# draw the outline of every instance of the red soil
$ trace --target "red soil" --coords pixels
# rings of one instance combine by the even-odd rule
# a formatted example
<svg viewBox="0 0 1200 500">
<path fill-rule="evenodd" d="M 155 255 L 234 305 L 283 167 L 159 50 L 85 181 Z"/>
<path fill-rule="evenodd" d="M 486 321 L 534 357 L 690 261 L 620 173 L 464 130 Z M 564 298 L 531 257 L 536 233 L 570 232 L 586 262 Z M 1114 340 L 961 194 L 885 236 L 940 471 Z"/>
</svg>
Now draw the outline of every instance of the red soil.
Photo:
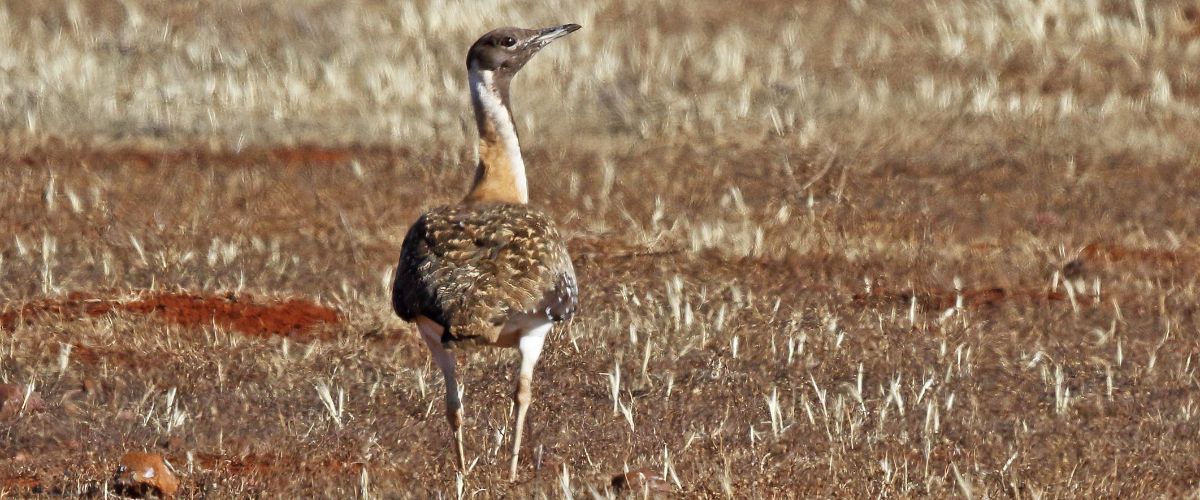
<svg viewBox="0 0 1200 500">
<path fill-rule="evenodd" d="M 119 305 L 123 310 L 146 314 L 155 312 L 167 320 L 180 325 L 189 326 L 207 325 L 211 322 L 243 333 L 264 336 L 273 335 L 294 336 L 303 334 L 324 323 L 335 324 L 340 320 L 336 310 L 299 299 L 293 299 L 271 304 L 257 304 L 250 302 L 243 302 L 231 295 L 227 297 L 202 296 L 185 294 L 156 293 L 144 297 L 140 300 Z"/>
<path fill-rule="evenodd" d="M 41 483 L 33 475 L 20 475 L 18 476 L 8 477 L 0 480 L 0 492 L 6 492 L 11 493 L 14 491 L 28 491 L 40 487 Z"/>
<path fill-rule="evenodd" d="M 356 478 L 362 472 L 363 462 L 327 458 L 318 460 L 310 460 L 304 457 L 281 454 L 274 456 L 267 454 L 248 454 L 241 456 L 232 456 L 201 452 L 197 452 L 193 456 L 199 466 L 205 469 L 219 471 L 223 473 L 238 476 L 265 478 L 273 476 L 302 473 L 313 474 L 336 474 Z M 22 493 L 37 492 L 44 486 L 35 474 L 21 474 L 0 478 L 0 497 L 4 493 Z M 182 454 L 176 454 L 170 457 L 173 463 L 186 463 L 187 457 Z"/>
<path fill-rule="evenodd" d="M 221 470 L 229 474 L 243 476 L 247 475 L 264 476 L 275 474 L 289 474 L 303 471 L 325 473 L 350 473 L 356 477 L 363 468 L 363 462 L 353 462 L 331 458 L 316 460 L 281 454 L 276 455 L 251 453 L 243 456 L 228 456 L 202 452 L 194 454 L 194 459 L 205 469 Z"/>
<path fill-rule="evenodd" d="M 164 320 L 186 327 L 205 327 L 213 324 L 249 335 L 267 336 L 278 335 L 302 339 L 312 338 L 318 334 L 317 329 L 325 324 L 334 325 L 341 321 L 337 310 L 300 299 L 263 303 L 255 302 L 252 297 L 230 295 L 222 296 L 204 295 L 182 292 L 147 292 L 130 301 L 91 297 L 77 292 L 60 299 L 45 299 L 28 303 L 0 314 L 0 327 L 10 329 L 19 323 L 30 324 L 47 315 L 80 317 L 97 316 L 118 312 L 146 315 L 153 313 Z"/>
<path fill-rule="evenodd" d="M 407 152 L 393 148 L 356 146 L 340 147 L 328 147 L 309 145 L 301 145 L 289 147 L 249 148 L 235 151 L 203 148 L 160 149 L 132 146 L 123 146 L 101 149 L 53 143 L 37 146 L 25 153 L 14 155 L 0 153 L 0 160 L 10 163 L 31 166 L 51 164 L 84 165 L 125 165 L 145 167 L 172 166 L 191 164 L 209 164 L 245 167 L 259 165 L 290 166 L 335 166 L 348 164 L 351 160 L 370 161 L 403 157 Z"/>
<path fill-rule="evenodd" d="M 1084 247 L 1080 256 L 1087 259 L 1095 259 L 1113 262 L 1128 260 L 1151 263 L 1173 263 L 1179 261 L 1180 257 L 1177 252 L 1167 250 L 1151 249 L 1136 249 L 1114 244 L 1109 244 L 1097 242 L 1093 242 Z"/>
<path fill-rule="evenodd" d="M 881 304 L 886 303 L 908 305 L 915 296 L 918 306 L 925 310 L 944 310 L 955 306 L 960 293 L 953 290 L 936 289 L 895 291 L 876 287 L 869 293 L 860 293 L 853 296 L 854 302 Z M 1028 303 L 1035 303 L 1067 300 L 1067 296 L 1063 292 L 1029 289 L 1008 289 L 998 287 L 985 289 L 966 289 L 961 291 L 964 306 L 997 306 L 1004 302 L 1017 301 Z"/>
</svg>

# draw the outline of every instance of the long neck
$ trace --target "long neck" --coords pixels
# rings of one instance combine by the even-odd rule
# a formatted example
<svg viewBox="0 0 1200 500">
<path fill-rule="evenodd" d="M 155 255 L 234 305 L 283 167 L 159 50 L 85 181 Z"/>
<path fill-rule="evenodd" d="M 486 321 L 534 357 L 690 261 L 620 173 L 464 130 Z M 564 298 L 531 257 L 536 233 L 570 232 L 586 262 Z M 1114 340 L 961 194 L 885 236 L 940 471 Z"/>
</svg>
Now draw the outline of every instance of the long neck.
<svg viewBox="0 0 1200 500">
<path fill-rule="evenodd" d="M 500 202 L 524 204 L 528 202 L 528 192 L 524 166 L 515 125 L 508 104 L 508 78 L 497 78 L 494 72 L 470 67 L 469 72 L 470 89 L 479 134 L 478 163 L 473 183 L 464 201 L 469 202 Z"/>
</svg>

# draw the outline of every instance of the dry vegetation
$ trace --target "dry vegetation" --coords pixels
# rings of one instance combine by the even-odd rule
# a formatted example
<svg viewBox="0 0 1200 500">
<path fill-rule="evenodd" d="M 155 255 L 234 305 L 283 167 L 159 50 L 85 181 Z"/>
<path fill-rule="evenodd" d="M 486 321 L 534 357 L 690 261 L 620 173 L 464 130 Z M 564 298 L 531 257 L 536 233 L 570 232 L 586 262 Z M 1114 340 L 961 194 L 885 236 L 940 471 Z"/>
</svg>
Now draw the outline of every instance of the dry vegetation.
<svg viewBox="0 0 1200 500">
<path fill-rule="evenodd" d="M 32 387 L 44 402 L 0 407 L 0 496 L 97 494 L 110 490 L 116 462 L 126 450 L 160 452 L 180 474 L 182 496 L 604 496 L 615 473 L 649 467 L 676 496 L 937 496 L 998 497 L 1195 496 L 1200 486 L 1200 318 L 1200 181 L 1200 4 L 1191 1 L 1007 0 L 752 2 L 520 2 L 255 1 L 183 2 L 57 0 L 0 3 L 0 383 Z M 390 316 L 387 285 L 405 229 L 421 210 L 460 197 L 474 156 L 462 58 L 474 36 L 501 23 L 537 26 L 571 21 L 586 28 L 540 55 L 518 78 L 513 92 L 532 174 L 532 197 L 567 233 L 582 283 L 582 314 L 553 336 L 539 369 L 520 483 L 504 482 L 512 352 L 470 353 L 463 373 L 473 471 L 456 482 L 439 376 L 411 328 Z"/>
</svg>

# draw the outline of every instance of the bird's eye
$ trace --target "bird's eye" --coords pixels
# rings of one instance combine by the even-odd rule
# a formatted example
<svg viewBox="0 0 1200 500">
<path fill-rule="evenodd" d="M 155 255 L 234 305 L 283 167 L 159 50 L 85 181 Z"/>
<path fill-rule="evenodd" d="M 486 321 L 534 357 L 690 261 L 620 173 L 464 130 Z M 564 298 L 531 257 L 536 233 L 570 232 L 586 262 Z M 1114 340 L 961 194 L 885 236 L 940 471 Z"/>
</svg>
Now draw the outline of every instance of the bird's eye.
<svg viewBox="0 0 1200 500">
<path fill-rule="evenodd" d="M 500 44 L 504 47 L 512 47 L 516 44 L 516 40 L 512 37 L 506 37 L 501 40 Z"/>
</svg>

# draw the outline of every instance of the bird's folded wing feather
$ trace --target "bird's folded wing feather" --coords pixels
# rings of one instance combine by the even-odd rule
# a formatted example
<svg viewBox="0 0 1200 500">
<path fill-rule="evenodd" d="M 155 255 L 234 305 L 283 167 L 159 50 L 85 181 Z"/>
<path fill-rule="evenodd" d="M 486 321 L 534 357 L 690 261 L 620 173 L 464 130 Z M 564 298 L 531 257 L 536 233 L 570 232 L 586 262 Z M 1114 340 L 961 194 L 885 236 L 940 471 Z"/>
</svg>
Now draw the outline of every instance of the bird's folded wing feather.
<svg viewBox="0 0 1200 500">
<path fill-rule="evenodd" d="M 393 290 L 393 305 L 398 315 L 409 321 L 422 314 L 446 327 L 446 340 L 463 340 L 476 337 L 495 342 L 501 325 L 513 314 L 522 313 L 544 315 L 556 321 L 572 317 L 577 303 L 577 288 L 574 271 L 564 243 L 550 218 L 524 205 L 492 204 L 443 207 L 425 213 L 410 229 L 404 241 Z"/>
</svg>

